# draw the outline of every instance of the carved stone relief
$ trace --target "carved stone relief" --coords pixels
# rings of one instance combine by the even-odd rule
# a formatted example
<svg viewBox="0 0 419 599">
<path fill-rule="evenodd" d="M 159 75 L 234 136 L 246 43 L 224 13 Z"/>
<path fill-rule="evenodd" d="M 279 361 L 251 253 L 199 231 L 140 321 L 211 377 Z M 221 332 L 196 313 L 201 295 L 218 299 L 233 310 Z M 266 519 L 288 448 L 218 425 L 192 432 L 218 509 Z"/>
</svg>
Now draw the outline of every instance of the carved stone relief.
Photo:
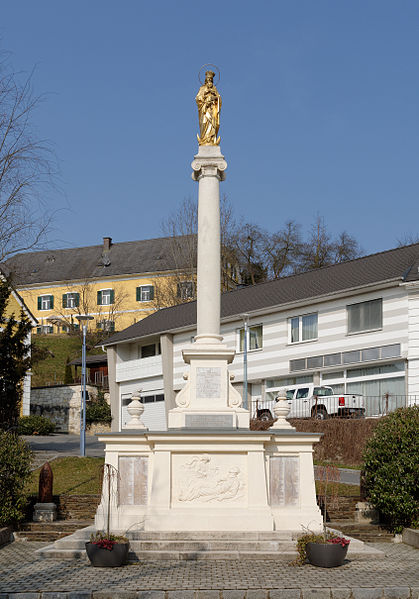
<svg viewBox="0 0 419 599">
<path fill-rule="evenodd" d="M 175 456 L 174 471 L 174 483 L 173 500 L 180 505 L 191 503 L 217 504 L 242 503 L 246 495 L 245 468 L 244 456 L 220 455 L 212 456 L 208 454 L 197 454 L 199 455 Z"/>
</svg>

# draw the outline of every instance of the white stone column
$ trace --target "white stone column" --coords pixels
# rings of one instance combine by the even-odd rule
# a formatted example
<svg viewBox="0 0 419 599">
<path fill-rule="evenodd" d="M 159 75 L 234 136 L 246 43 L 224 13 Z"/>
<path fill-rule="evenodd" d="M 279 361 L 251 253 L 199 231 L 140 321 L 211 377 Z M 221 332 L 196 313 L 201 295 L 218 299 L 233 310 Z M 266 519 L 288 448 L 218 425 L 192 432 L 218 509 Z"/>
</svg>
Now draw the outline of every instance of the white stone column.
<svg viewBox="0 0 419 599">
<path fill-rule="evenodd" d="M 196 342 L 201 344 L 216 343 L 221 343 L 220 328 L 221 267 L 220 260 L 221 255 L 220 242 L 220 203 L 219 182 L 225 179 L 225 170 L 227 165 L 218 146 L 200 146 L 199 151 L 192 163 L 193 172 L 191 177 L 199 183 L 198 210 L 198 241 L 197 280 L 197 331 Z"/>
</svg>

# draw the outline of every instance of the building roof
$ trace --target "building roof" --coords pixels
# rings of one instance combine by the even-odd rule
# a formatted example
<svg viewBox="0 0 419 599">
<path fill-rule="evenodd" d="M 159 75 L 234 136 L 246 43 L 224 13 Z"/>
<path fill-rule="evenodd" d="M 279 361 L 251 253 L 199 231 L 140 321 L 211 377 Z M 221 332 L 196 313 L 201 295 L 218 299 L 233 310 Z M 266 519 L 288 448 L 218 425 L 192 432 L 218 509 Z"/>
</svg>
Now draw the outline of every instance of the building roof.
<svg viewBox="0 0 419 599">
<path fill-rule="evenodd" d="M 5 261 L 2 267 L 5 272 L 12 274 L 14 284 L 19 286 L 26 285 L 110 277 L 133 274 L 141 274 L 175 270 L 189 265 L 181 263 L 182 252 L 174 251 L 173 245 L 175 237 L 163 237 L 154 239 L 116 243 L 112 243 L 111 238 L 104 238 L 104 245 L 99 245 L 76 248 L 31 252 L 18 254 Z M 175 238 L 177 242 L 190 243 L 191 236 Z"/>
<path fill-rule="evenodd" d="M 401 281 L 410 282 L 419 281 L 419 243 L 362 257 L 357 259 L 243 288 L 222 294 L 221 299 L 221 318 L 239 317 L 242 313 L 260 311 L 281 306 L 294 302 L 305 301 L 391 281 Z M 196 301 L 162 309 L 107 339 L 104 345 L 110 345 L 185 328 L 192 327 L 196 324 Z"/>
<path fill-rule="evenodd" d="M 107 353 L 100 353 L 102 354 L 88 355 L 86 357 L 86 366 L 89 367 L 104 365 L 107 365 Z M 82 365 L 82 357 L 77 358 L 68 363 L 71 365 L 80 366 Z"/>
<path fill-rule="evenodd" d="M 32 326 L 36 326 L 38 323 L 38 321 L 29 309 L 26 304 L 22 298 L 11 283 L 9 283 L 11 290 L 11 294 L 15 299 L 18 304 L 32 324 Z M 6 279 L 6 275 L 0 269 L 0 279 L 4 281 Z M 15 314 L 16 320 L 18 318 Z"/>
</svg>

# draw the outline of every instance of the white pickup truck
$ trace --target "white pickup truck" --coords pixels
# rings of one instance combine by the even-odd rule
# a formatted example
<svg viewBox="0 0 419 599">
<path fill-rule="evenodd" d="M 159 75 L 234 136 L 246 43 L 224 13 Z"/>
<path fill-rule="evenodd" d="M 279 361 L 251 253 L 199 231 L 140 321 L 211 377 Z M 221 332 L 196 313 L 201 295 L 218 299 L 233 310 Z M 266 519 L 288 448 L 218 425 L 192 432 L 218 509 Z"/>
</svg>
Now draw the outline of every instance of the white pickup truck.
<svg viewBox="0 0 419 599">
<path fill-rule="evenodd" d="M 291 409 L 288 418 L 309 418 L 326 419 L 329 417 L 342 417 L 361 418 L 365 416 L 364 400 L 362 395 L 358 394 L 343 394 L 335 395 L 331 386 L 316 386 L 312 383 L 303 384 L 286 387 L 286 396 Z M 270 420 L 275 418 L 273 409 L 276 399 L 265 401 L 266 402 L 257 401 L 253 416 L 261 420 Z"/>
</svg>

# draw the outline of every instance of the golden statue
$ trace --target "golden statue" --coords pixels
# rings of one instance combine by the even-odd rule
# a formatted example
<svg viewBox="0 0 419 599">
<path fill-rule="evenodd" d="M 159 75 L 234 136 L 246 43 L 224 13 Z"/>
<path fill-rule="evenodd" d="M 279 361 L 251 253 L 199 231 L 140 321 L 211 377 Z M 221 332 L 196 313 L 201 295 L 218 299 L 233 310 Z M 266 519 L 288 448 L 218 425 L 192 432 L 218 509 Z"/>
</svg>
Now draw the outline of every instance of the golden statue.
<svg viewBox="0 0 419 599">
<path fill-rule="evenodd" d="M 219 145 L 220 141 L 220 137 L 217 138 L 220 122 L 221 98 L 213 82 L 215 74 L 213 71 L 206 71 L 205 76 L 205 82 L 200 88 L 196 97 L 196 102 L 198 107 L 199 119 L 200 135 L 197 134 L 199 145 Z"/>
</svg>

